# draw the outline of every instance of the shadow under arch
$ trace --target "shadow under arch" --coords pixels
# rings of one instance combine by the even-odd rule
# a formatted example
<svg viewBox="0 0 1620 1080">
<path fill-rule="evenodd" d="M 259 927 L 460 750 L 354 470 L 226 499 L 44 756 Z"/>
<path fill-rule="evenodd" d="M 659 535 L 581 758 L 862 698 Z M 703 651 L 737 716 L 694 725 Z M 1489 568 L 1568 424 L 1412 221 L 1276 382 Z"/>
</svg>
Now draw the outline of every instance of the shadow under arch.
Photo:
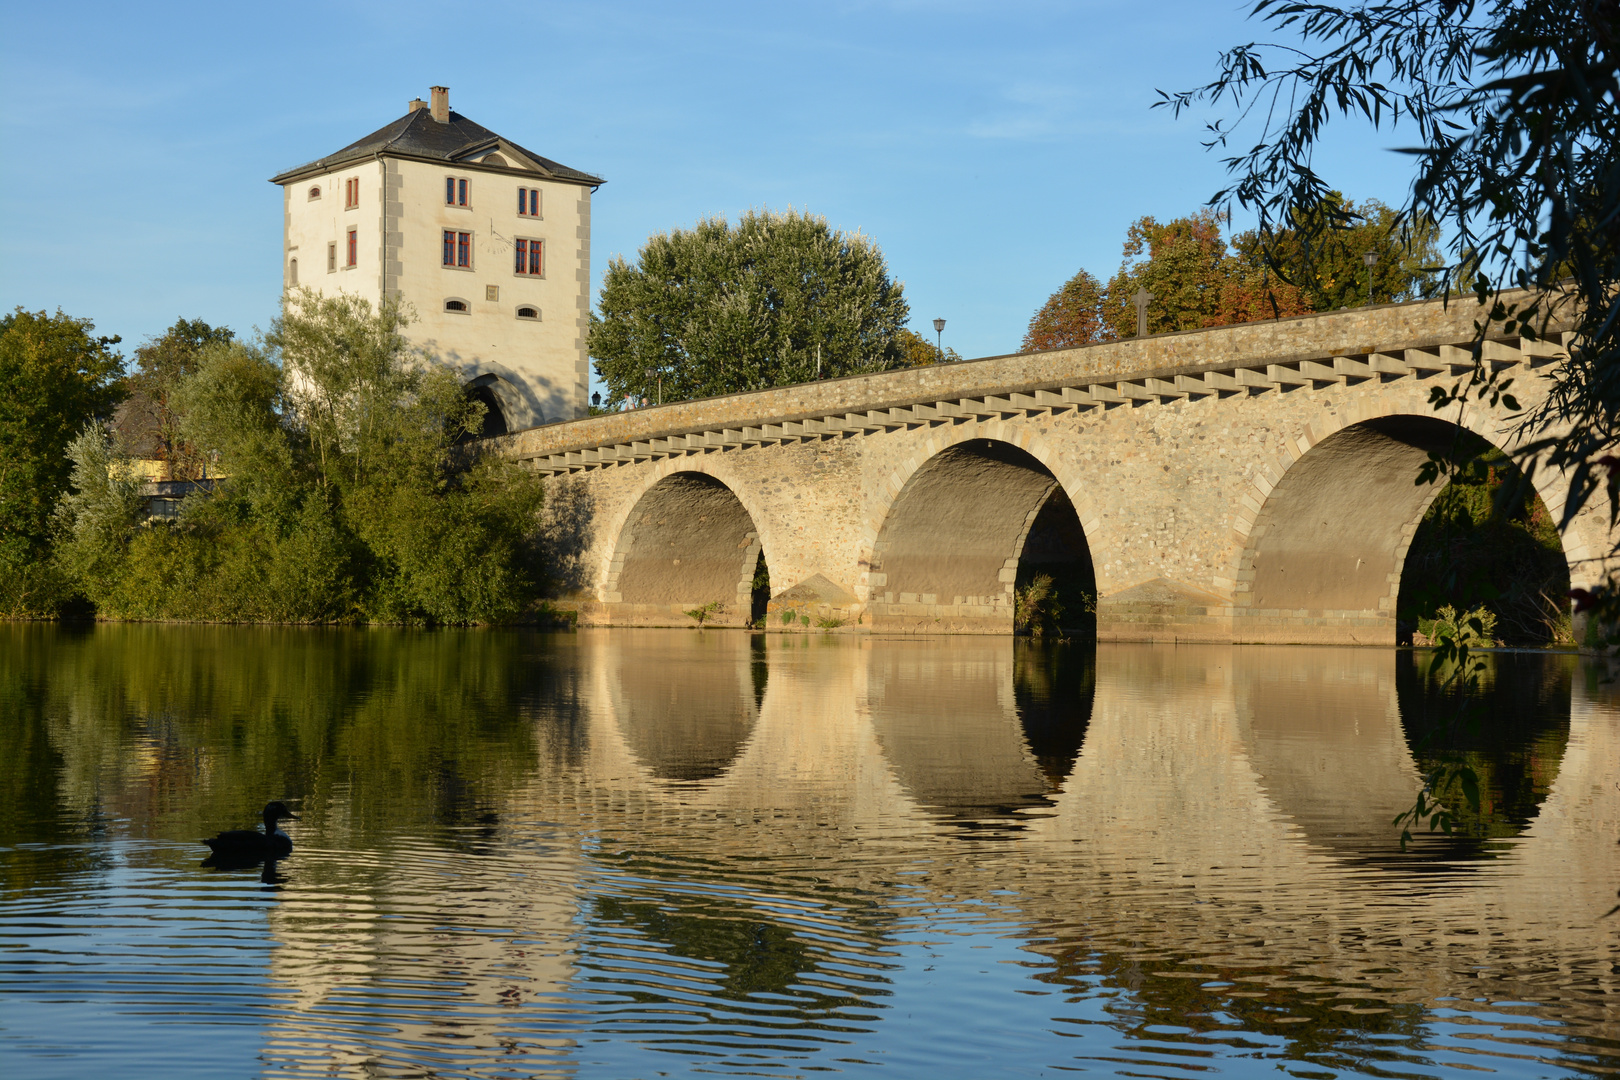
<svg viewBox="0 0 1620 1080">
<path fill-rule="evenodd" d="M 1013 594 L 1021 569 L 1027 576 L 1040 569 L 1062 580 L 1071 593 L 1095 592 L 1094 569 L 1082 522 L 1062 483 L 1037 457 L 1011 443 L 991 438 L 973 438 L 947 446 L 919 466 L 905 482 L 885 516 L 872 547 L 868 578 L 873 628 L 931 633 L 946 632 L 1010 633 L 1013 628 Z M 1073 610 L 1084 610 L 1076 595 Z"/>
<path fill-rule="evenodd" d="M 613 621 L 622 625 L 694 625 L 690 611 L 703 610 L 703 625 L 744 626 L 751 617 L 755 569 L 762 552 L 758 529 L 737 495 L 722 481 L 702 471 L 677 471 L 658 480 L 640 496 L 624 523 L 602 587 L 602 602 L 613 610 Z"/>
<path fill-rule="evenodd" d="M 1458 425 L 1431 416 L 1396 414 L 1353 422 L 1321 439 L 1292 464 L 1266 493 L 1238 559 L 1233 601 L 1233 640 L 1241 642 L 1395 645 L 1397 638 L 1396 612 L 1401 574 L 1409 546 L 1425 511 L 1444 486 L 1413 483 L 1430 453 L 1448 450 L 1455 441 Z"/>
</svg>

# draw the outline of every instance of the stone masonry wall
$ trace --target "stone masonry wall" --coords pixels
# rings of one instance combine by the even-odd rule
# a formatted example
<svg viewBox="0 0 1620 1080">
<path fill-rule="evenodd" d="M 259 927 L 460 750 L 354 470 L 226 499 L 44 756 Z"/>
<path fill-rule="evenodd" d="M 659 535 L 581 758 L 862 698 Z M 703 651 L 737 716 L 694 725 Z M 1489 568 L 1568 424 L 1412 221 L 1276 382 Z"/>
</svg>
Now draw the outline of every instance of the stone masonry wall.
<svg viewBox="0 0 1620 1080">
<path fill-rule="evenodd" d="M 1352 610 L 1259 610 L 1250 596 L 1267 529 L 1316 529 L 1331 548 L 1333 522 L 1288 522 L 1285 505 L 1269 498 L 1291 465 L 1321 441 L 1352 425 L 1388 415 L 1433 416 L 1428 389 L 1455 381 L 1449 373 L 1414 371 L 1077 407 L 1070 405 L 834 434 L 788 442 L 732 446 L 577 470 L 552 481 L 587 485 L 591 506 L 585 528 L 582 589 L 574 598 L 586 623 L 621 622 L 604 588 L 634 506 L 650 488 L 675 472 L 700 471 L 726 484 L 753 521 L 776 595 L 818 574 L 855 599 L 847 610 L 857 628 L 924 632 L 1010 632 L 1010 607 L 986 623 L 987 595 L 996 589 L 1010 601 L 1011 579 L 992 582 L 978 596 L 902 596 L 884 572 L 880 539 L 894 503 L 913 474 L 949 446 L 986 439 L 1013 444 L 1034 457 L 1064 487 L 1084 529 L 1099 589 L 1099 636 L 1108 639 L 1392 643 L 1401 561 L 1417 520 L 1395 523 L 1404 539 L 1395 549 L 1353 562 L 1366 606 Z M 1062 383 L 1087 372 L 1199 371 L 1243 361 L 1389 352 L 1469 341 L 1474 308 L 1469 305 L 1400 305 L 1054 352 L 939 366 L 649 409 L 517 433 L 506 441 L 514 456 L 539 460 L 560 450 L 723 426 Z M 1602 515 L 1587 510 L 1565 532 L 1573 579 L 1579 585 L 1602 573 L 1610 536 Z M 1503 446 L 1511 440 L 1511 418 L 1472 407 L 1446 416 Z M 1539 400 L 1547 368 L 1518 367 L 1515 389 L 1526 406 Z M 948 506 L 922 541 L 948 551 L 953 526 Z M 1561 483 L 1543 476 L 1537 487 L 1555 516 L 1562 510 Z M 668 625 L 690 624 L 679 610 L 715 598 L 692 596 L 670 603 Z M 729 597 L 728 623 L 739 623 L 741 598 Z"/>
</svg>

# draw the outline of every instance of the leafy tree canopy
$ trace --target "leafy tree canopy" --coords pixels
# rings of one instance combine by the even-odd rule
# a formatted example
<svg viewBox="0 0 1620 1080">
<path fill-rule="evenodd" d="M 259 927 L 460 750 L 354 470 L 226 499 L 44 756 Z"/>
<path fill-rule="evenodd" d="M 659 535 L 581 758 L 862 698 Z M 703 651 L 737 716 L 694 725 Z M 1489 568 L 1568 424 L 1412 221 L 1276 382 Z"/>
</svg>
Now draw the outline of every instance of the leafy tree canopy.
<svg viewBox="0 0 1620 1080">
<path fill-rule="evenodd" d="M 222 480 L 213 492 L 187 498 L 178 524 L 144 524 L 118 452 L 98 429 L 88 429 L 72 446 L 75 488 L 60 504 L 57 564 L 101 613 L 113 617 L 294 621 L 473 622 L 516 618 L 536 600 L 541 581 L 539 479 L 511 462 L 455 445 L 459 436 L 480 429 L 484 406 L 468 397 L 455 374 L 410 352 L 401 331 L 410 316 L 393 302 L 376 309 L 362 299 L 293 290 L 262 344 L 217 338 L 198 347 L 175 382 L 171 400 L 182 440 L 219 459 Z"/>
<path fill-rule="evenodd" d="M 205 474 L 205 463 L 195 449 L 182 439 L 179 429 L 180 421 L 172 399 L 181 380 L 195 370 L 201 352 L 206 346 L 233 341 L 235 332 L 225 327 L 212 327 L 201 319 L 189 320 L 181 318 L 160 337 L 151 338 L 135 350 L 136 369 L 127 381 L 131 396 L 119 415 L 119 429 L 145 453 L 163 462 L 169 479 L 195 479 Z"/>
<path fill-rule="evenodd" d="M 1163 223 L 1146 216 L 1129 226 L 1123 247 L 1121 267 L 1105 286 L 1083 268 L 1057 291 L 1033 315 L 1022 344 L 1024 350 L 1067 348 L 1136 335 L 1137 318 L 1132 297 L 1143 287 L 1154 297 L 1147 307 L 1149 334 L 1211 327 L 1304 313 L 1311 309 L 1302 291 L 1263 264 L 1230 250 L 1221 233 L 1220 218 L 1208 209 Z"/>
<path fill-rule="evenodd" d="M 1311 310 L 1299 289 L 1264 269 L 1251 266 L 1230 252 L 1221 234 L 1219 215 L 1209 209 L 1162 224 L 1147 216 L 1129 226 L 1123 250 L 1124 263 L 1108 285 L 1103 315 L 1115 338 L 1135 336 L 1137 318 L 1132 296 L 1143 287 L 1154 296 L 1147 309 L 1149 334 L 1205 328 L 1305 313 Z"/>
<path fill-rule="evenodd" d="M 590 331 L 589 348 L 610 399 L 683 400 L 906 366 L 898 336 L 909 314 L 901 283 L 891 280 L 882 253 L 868 237 L 831 230 L 824 218 L 793 212 L 749 211 L 733 226 L 720 216 L 652 237 L 643 246 L 634 265 L 619 257 L 609 263 Z"/>
<path fill-rule="evenodd" d="M 954 348 L 944 346 L 943 353 L 939 344 L 908 328 L 901 328 L 896 335 L 896 341 L 902 357 L 902 367 L 920 367 L 942 362 L 959 362 L 962 358 Z"/>
<path fill-rule="evenodd" d="M 24 614 L 47 602 L 36 592 L 45 587 L 35 572 L 48 539 L 53 508 L 68 486 L 72 464 L 66 452 L 69 444 L 87 423 L 106 421 L 124 394 L 119 383 L 123 359 L 113 348 L 120 338 L 94 335 L 91 320 L 18 309 L 0 318 L 0 613 Z"/>
<path fill-rule="evenodd" d="M 1434 294 L 1445 285 L 1438 230 L 1430 217 L 1404 221 L 1396 210 L 1373 198 L 1357 204 L 1336 191 L 1328 192 L 1324 212 L 1339 224 L 1337 228 L 1327 228 L 1318 220 L 1275 230 L 1268 240 L 1257 228 L 1234 236 L 1233 245 L 1239 258 L 1254 271 L 1275 270 L 1281 279 L 1299 287 L 1312 311 L 1326 311 L 1372 303 L 1379 304 L 1413 300 Z M 1370 286 L 1365 255 L 1374 254 Z"/>
<path fill-rule="evenodd" d="M 1111 339 L 1114 335 L 1105 318 L 1106 291 L 1094 275 L 1082 268 L 1043 304 L 1032 317 L 1021 346 L 1023 351 L 1071 348 Z"/>
</svg>

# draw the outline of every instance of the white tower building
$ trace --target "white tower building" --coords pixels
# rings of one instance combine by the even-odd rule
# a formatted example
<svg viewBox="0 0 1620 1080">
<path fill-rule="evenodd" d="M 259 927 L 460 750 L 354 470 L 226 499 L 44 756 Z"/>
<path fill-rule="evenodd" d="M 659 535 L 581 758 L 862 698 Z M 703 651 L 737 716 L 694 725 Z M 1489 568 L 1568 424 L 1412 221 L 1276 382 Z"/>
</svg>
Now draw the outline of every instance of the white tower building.
<svg viewBox="0 0 1620 1080">
<path fill-rule="evenodd" d="M 345 292 L 377 303 L 385 297 L 397 297 L 413 307 L 416 319 L 404 331 L 413 344 L 458 371 L 489 408 L 485 435 L 587 415 L 591 194 L 604 181 L 540 156 L 450 110 L 447 87 L 432 87 L 431 104 L 413 99 L 406 115 L 341 150 L 273 177 L 284 195 L 284 282 L 331 294 Z"/>
</svg>

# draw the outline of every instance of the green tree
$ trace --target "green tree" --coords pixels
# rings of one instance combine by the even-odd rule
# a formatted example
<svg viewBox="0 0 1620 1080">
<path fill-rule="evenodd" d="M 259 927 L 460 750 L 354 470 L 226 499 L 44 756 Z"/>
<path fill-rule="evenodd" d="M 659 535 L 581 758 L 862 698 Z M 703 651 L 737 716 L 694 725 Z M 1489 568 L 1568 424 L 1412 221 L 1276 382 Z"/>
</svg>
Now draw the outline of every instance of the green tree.
<svg viewBox="0 0 1620 1080">
<path fill-rule="evenodd" d="M 132 514 L 117 512 L 116 464 L 95 457 L 108 452 L 90 440 L 77 447 L 82 471 L 61 510 L 66 570 L 102 614 L 122 618 L 190 618 L 252 621 L 454 623 L 509 621 L 535 602 L 543 582 L 538 538 L 541 489 L 538 478 L 511 462 L 455 445 L 459 435 L 480 429 L 483 407 L 466 394 L 454 373 L 412 354 L 400 332 L 409 315 L 392 303 L 375 310 L 363 299 L 293 291 L 263 346 L 219 339 L 198 349 L 191 371 L 180 377 L 172 396 L 182 439 L 219 458 L 223 479 L 212 493 L 189 497 L 178 525 L 139 525 Z"/>
<path fill-rule="evenodd" d="M 792 212 L 749 211 L 733 226 L 720 216 L 652 237 L 643 246 L 634 265 L 621 257 L 609 261 L 588 343 L 610 399 L 683 400 L 900 367 L 906 363 L 897 337 L 910 312 L 900 283 L 891 280 L 881 252 L 868 237 L 831 230 L 823 218 Z"/>
<path fill-rule="evenodd" d="M 1413 300 L 1436 293 L 1445 282 L 1438 268 L 1444 265 L 1437 228 L 1428 217 L 1404 223 L 1396 210 L 1373 198 L 1357 204 L 1334 190 L 1325 201 L 1329 212 L 1341 227 L 1325 228 L 1319 222 L 1277 230 L 1270 238 L 1269 246 L 1259 230 L 1249 230 L 1234 237 L 1233 244 L 1240 259 L 1255 271 L 1275 270 L 1282 279 L 1299 287 L 1313 310 L 1328 311 L 1370 303 L 1380 304 Z M 1365 255 L 1374 254 L 1370 295 Z"/>
<path fill-rule="evenodd" d="M 106 421 L 124 394 L 118 382 L 123 358 L 112 348 L 120 338 L 94 335 L 91 320 L 18 309 L 0 319 L 0 617 L 53 613 L 60 598 L 48 558 L 52 512 L 67 487 L 73 466 L 66 450 L 89 422 Z"/>
<path fill-rule="evenodd" d="M 1058 290 L 1052 294 L 1031 319 L 1021 346 L 1022 352 L 1076 347 L 1101 341 L 1111 340 L 1117 335 L 1107 319 L 1109 308 L 1107 291 L 1089 271 L 1081 269 Z"/>
<path fill-rule="evenodd" d="M 136 369 L 127 380 L 131 398 L 125 407 L 122 427 L 130 438 L 151 444 L 169 479 L 196 479 L 203 474 L 205 463 L 180 434 L 180 418 L 173 399 L 180 382 L 195 370 L 201 351 L 207 346 L 234 340 L 234 331 L 223 327 L 213 327 L 202 320 L 189 320 L 181 318 L 160 337 L 150 339 L 135 350 Z"/>
</svg>

